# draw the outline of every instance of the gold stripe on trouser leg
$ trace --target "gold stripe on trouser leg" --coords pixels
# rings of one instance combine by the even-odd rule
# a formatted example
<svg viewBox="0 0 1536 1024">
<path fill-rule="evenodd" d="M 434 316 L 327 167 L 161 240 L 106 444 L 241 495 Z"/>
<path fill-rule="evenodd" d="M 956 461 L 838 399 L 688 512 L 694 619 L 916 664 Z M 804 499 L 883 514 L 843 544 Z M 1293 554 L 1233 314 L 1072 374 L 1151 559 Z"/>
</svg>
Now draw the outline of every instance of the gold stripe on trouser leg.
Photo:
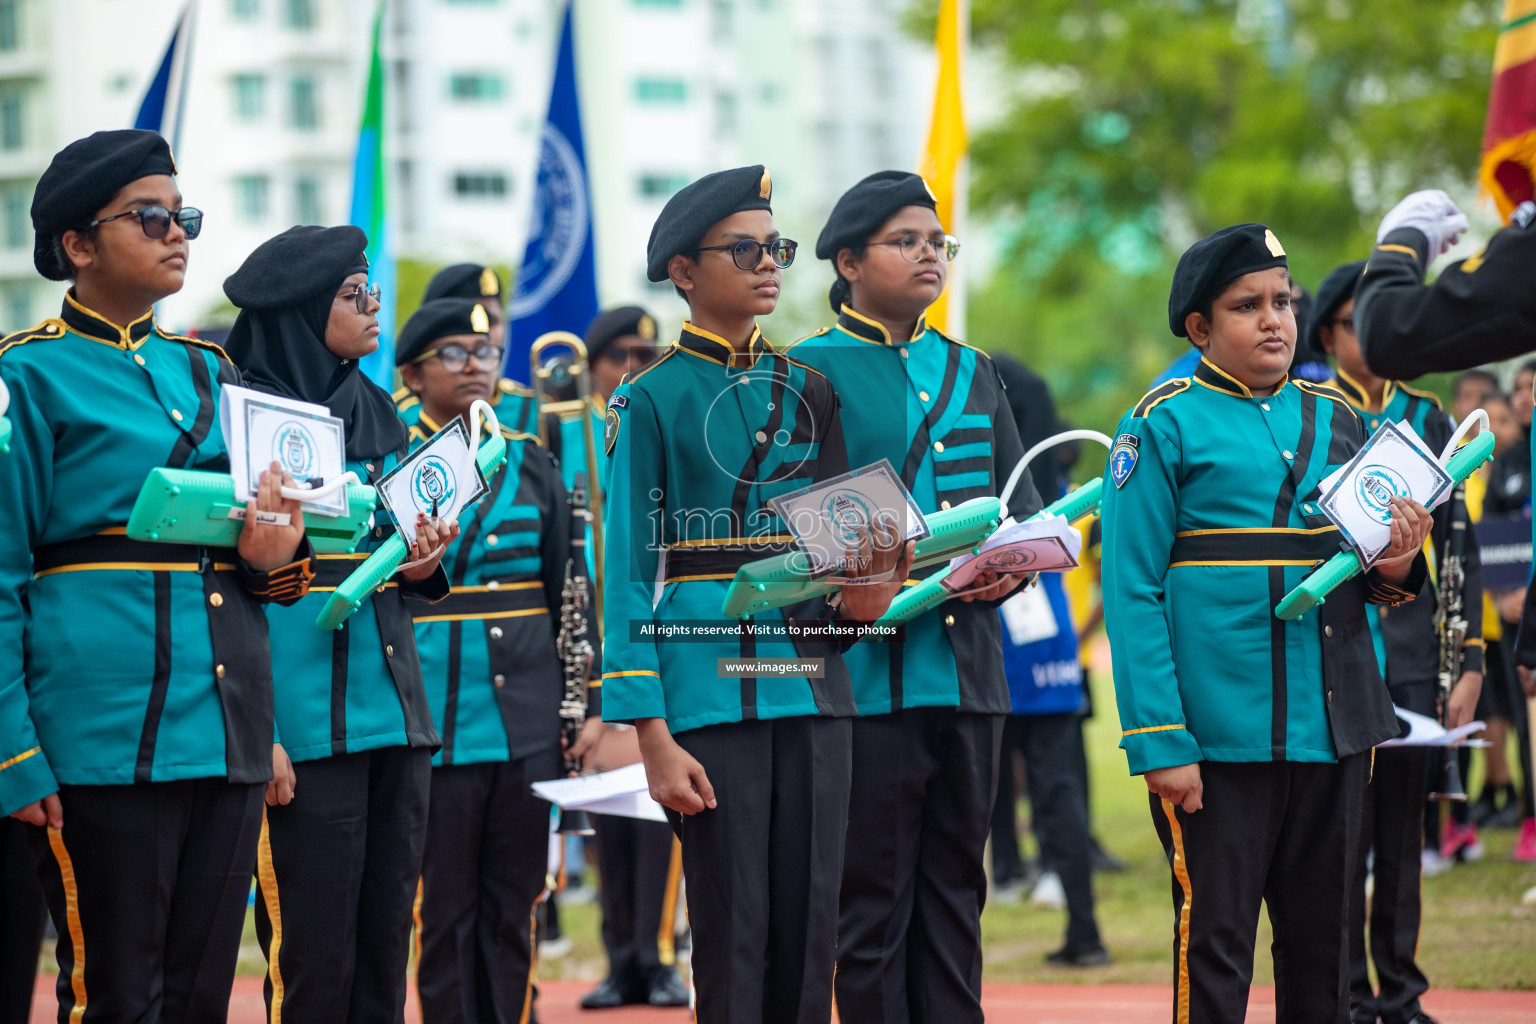
<svg viewBox="0 0 1536 1024">
<path fill-rule="evenodd" d="M 676 961 L 675 942 L 675 920 L 677 904 L 682 875 L 682 855 L 680 842 L 674 835 L 672 845 L 664 898 L 658 930 L 657 939 L 659 962 L 666 966 L 675 966 Z"/>
<path fill-rule="evenodd" d="M 65 897 L 66 918 L 72 954 L 71 985 L 73 996 L 73 1006 L 69 1015 L 69 1024 L 79 1024 L 83 1017 L 87 1003 L 85 980 L 85 957 L 83 931 L 80 917 L 78 888 L 71 857 L 65 846 L 61 830 L 50 825 L 47 829 L 49 843 L 58 865 Z"/>
<path fill-rule="evenodd" d="M 421 1003 L 419 974 L 422 949 L 422 909 L 424 890 L 424 876 L 419 876 L 417 889 L 412 909 L 412 916 L 414 925 L 413 942 L 414 969 L 417 987 L 418 1016 L 425 1021 L 425 1014 Z"/>
<path fill-rule="evenodd" d="M 536 920 L 537 908 L 549 891 L 546 887 L 535 901 L 530 912 L 530 959 L 524 1003 L 518 1024 L 528 1024 L 531 1014 L 532 996 L 536 966 L 538 961 L 537 946 L 537 924 Z"/>
<path fill-rule="evenodd" d="M 1192 886 L 1187 867 L 1182 830 L 1177 818 L 1174 805 L 1168 799 L 1162 799 L 1162 806 L 1168 821 L 1174 850 L 1173 859 L 1173 871 L 1183 893 L 1178 925 L 1179 944 L 1177 960 L 1176 1004 L 1176 1024 L 1188 1024 L 1190 1009 L 1190 987 L 1188 963 L 1189 932 L 1192 901 Z"/>
<path fill-rule="evenodd" d="M 281 1024 L 284 993 L 284 984 L 280 968 L 280 951 L 282 943 L 282 922 L 277 882 L 273 862 L 267 811 L 264 805 L 262 823 L 259 837 L 257 871 L 258 885 L 270 924 L 271 936 L 267 953 L 269 962 L 268 975 L 272 991 L 269 1024 Z"/>
</svg>

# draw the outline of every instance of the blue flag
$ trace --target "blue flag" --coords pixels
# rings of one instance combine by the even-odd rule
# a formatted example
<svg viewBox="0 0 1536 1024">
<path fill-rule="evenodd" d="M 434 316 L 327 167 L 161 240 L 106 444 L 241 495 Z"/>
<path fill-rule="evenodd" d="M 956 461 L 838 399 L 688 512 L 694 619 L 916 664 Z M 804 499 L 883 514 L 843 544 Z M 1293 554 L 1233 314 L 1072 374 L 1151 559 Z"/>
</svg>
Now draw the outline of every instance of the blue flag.
<svg viewBox="0 0 1536 1024">
<path fill-rule="evenodd" d="M 522 378 L 527 372 L 531 343 L 542 334 L 560 329 L 581 335 L 598 311 L 590 194 L 586 170 L 574 55 L 572 2 L 566 7 L 546 124 L 543 131 L 528 242 L 517 277 L 509 317 L 507 366 L 512 377 Z"/>
<path fill-rule="evenodd" d="M 189 0 L 179 17 L 169 43 L 154 77 L 149 84 L 134 121 L 134 128 L 159 132 L 167 139 L 174 151 L 177 143 L 185 104 L 183 102 L 185 87 L 190 78 L 192 10 L 193 0 Z"/>
</svg>

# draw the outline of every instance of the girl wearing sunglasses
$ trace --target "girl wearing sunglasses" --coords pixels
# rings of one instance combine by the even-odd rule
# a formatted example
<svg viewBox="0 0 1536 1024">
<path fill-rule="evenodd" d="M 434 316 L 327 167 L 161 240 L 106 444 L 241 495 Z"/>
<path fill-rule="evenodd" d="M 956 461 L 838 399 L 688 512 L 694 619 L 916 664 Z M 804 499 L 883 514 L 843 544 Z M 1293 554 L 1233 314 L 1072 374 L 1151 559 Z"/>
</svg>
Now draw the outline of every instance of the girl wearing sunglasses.
<svg viewBox="0 0 1536 1024">
<path fill-rule="evenodd" d="M 309 552 L 299 506 L 280 497 L 286 474 L 263 472 L 257 508 L 288 513 L 288 525 L 263 525 L 249 514 L 236 549 L 130 541 L 124 526 L 147 475 L 155 468 L 228 469 L 218 422 L 219 383 L 239 381 L 237 370 L 218 346 L 168 334 L 154 321 L 153 304 L 180 290 L 201 216 L 182 202 L 168 145 L 156 132 L 99 132 L 60 151 L 38 183 L 32 208 L 35 266 L 49 280 L 72 282 L 60 316 L 0 342 L 0 374 L 11 394 L 12 448 L 0 461 L 0 512 L 14 533 L 0 553 L 0 813 L 24 821 L 57 933 L 59 1019 L 92 1019 L 99 1009 L 120 1019 L 223 1020 L 228 1007 L 265 794 L 286 760 L 273 744 L 271 659 L 261 601 L 298 599 L 306 589 Z"/>
</svg>

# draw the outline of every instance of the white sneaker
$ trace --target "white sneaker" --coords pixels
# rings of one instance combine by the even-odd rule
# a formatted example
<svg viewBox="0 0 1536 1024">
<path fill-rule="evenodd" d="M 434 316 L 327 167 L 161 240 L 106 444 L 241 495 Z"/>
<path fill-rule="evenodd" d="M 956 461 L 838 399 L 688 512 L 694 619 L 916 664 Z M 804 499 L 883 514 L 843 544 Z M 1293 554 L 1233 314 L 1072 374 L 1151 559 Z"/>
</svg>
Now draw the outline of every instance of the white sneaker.
<svg viewBox="0 0 1536 1024">
<path fill-rule="evenodd" d="M 1031 894 L 1031 902 L 1039 906 L 1058 910 L 1065 909 L 1066 905 L 1065 893 L 1059 875 L 1054 872 L 1045 872 L 1036 883 Z"/>
<path fill-rule="evenodd" d="M 1529 906 L 1536 906 L 1536 886 L 1525 891 L 1522 898 L 1522 904 Z"/>
<path fill-rule="evenodd" d="M 1482 861 L 1485 855 L 1485 848 L 1480 840 L 1476 840 L 1461 848 L 1458 854 L 1465 863 L 1476 863 Z"/>
<path fill-rule="evenodd" d="M 1454 864 L 1454 860 L 1443 857 L 1437 850 L 1425 848 L 1421 854 L 1421 872 L 1424 877 L 1435 877 L 1449 871 Z"/>
<path fill-rule="evenodd" d="M 544 941 L 539 944 L 539 957 L 546 959 L 558 959 L 570 953 L 573 947 L 572 940 L 563 936 L 557 939 Z"/>
<path fill-rule="evenodd" d="M 998 885 L 992 886 L 989 902 L 1011 905 L 1019 903 L 1024 896 L 1024 887 L 1022 882 L 1018 880 L 1011 880 Z"/>
</svg>

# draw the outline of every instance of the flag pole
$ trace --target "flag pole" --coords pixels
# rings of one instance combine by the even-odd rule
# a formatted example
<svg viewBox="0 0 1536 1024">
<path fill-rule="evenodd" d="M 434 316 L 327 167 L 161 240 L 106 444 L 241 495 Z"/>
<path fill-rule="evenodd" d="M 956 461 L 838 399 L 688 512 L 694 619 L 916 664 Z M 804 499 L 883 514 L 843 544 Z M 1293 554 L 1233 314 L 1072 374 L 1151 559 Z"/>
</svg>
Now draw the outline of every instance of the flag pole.
<svg viewBox="0 0 1536 1024">
<path fill-rule="evenodd" d="M 968 137 L 963 104 L 964 71 L 969 24 L 969 0 L 940 0 L 935 42 L 938 64 L 932 117 L 920 169 L 933 194 L 939 219 L 947 232 L 961 237 L 966 227 L 967 211 L 966 192 Z M 954 336 L 964 335 L 966 310 L 963 266 L 959 262 L 951 266 L 947 289 L 929 310 L 928 323 Z"/>
</svg>

